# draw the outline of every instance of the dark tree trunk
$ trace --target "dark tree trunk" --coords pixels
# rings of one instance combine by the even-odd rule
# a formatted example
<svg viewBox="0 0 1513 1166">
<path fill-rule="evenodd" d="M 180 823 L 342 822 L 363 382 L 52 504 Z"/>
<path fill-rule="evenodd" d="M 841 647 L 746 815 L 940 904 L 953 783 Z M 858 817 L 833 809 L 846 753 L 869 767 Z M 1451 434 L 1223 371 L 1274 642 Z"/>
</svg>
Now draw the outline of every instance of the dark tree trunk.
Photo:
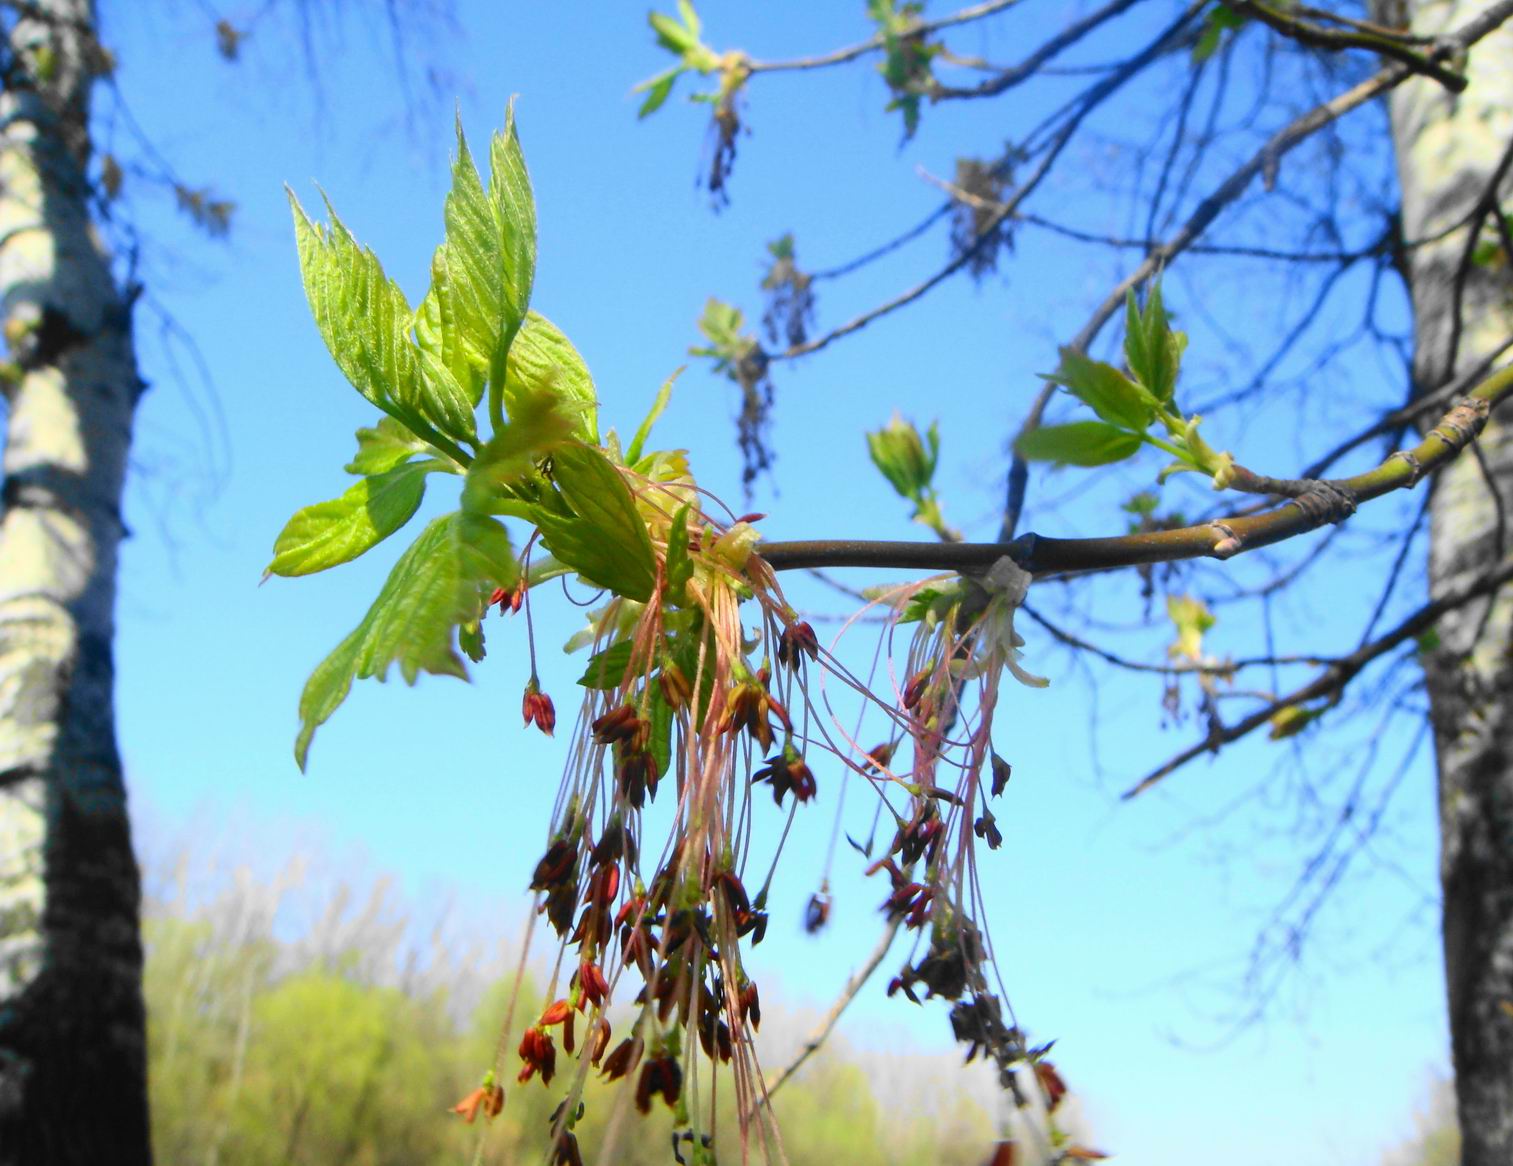
<svg viewBox="0 0 1513 1166">
<path fill-rule="evenodd" d="M 1437 627 L 1439 646 L 1428 655 L 1426 671 L 1439 773 L 1444 954 L 1459 1117 L 1463 1140 L 1463 1166 L 1506 1166 L 1513 1161 L 1513 595 L 1506 591 L 1446 616 Z M 1403 229 L 1406 240 L 1426 239 L 1458 222 L 1482 199 L 1513 141 L 1513 30 L 1505 26 L 1473 49 L 1468 90 L 1456 98 L 1431 81 L 1414 79 L 1394 95 L 1390 112 L 1403 194 Z M 1415 315 L 1415 389 L 1428 393 L 1486 359 L 1513 335 L 1513 269 L 1507 257 L 1488 265 L 1464 264 L 1468 237 L 1463 229 L 1436 243 L 1409 249 L 1405 264 Z M 1513 549 L 1513 426 L 1493 418 L 1480 438 L 1480 461 L 1473 450 L 1452 464 L 1437 481 L 1431 511 L 1429 586 L 1435 596 L 1483 573 Z M 1477 0 L 1411 5 L 1414 29 L 1431 33 L 1460 25 L 1483 5 Z M 1500 193 L 1505 200 L 1513 184 L 1503 177 Z"/>
<path fill-rule="evenodd" d="M 91 85 L 108 64 L 96 41 L 92 0 L 0 2 L 0 85 L 0 312 L 10 355 L 0 374 L 8 402 L 3 488 L 0 492 L 0 1166 L 150 1163 L 138 907 L 139 891 L 113 719 L 113 615 L 124 476 L 134 410 L 140 391 L 131 331 L 131 294 L 118 287 L 90 220 L 88 111 Z"/>
</svg>

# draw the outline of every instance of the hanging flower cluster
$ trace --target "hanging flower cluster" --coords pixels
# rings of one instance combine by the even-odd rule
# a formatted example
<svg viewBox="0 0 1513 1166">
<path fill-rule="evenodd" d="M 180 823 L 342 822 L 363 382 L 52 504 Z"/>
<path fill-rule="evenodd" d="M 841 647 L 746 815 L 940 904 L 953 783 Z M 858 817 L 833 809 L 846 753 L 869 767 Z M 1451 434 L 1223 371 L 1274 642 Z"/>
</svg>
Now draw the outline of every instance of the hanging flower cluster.
<svg viewBox="0 0 1513 1166">
<path fill-rule="evenodd" d="M 534 207 L 512 120 L 490 145 L 491 181 L 484 188 L 459 131 L 445 241 L 434 257 L 432 287 L 416 310 L 338 219 L 319 227 L 294 203 L 302 271 L 315 318 L 340 369 L 384 417 L 359 432 L 351 489 L 294 515 L 278 538 L 269 573 L 297 576 L 363 555 L 410 521 L 433 474 L 460 479 L 459 509 L 431 521 L 398 560 L 369 612 L 313 673 L 302 696 L 296 755 L 302 767 L 315 733 L 361 677 L 459 675 L 484 656 L 484 617 L 491 609 L 530 616 L 532 589 L 567 574 L 604 595 L 579 645 L 591 647 L 550 832 L 529 884 L 562 952 L 545 1007 L 502 1043 L 515 1051 L 515 1080 L 563 1090 L 551 1124 L 552 1161 L 577 1164 L 587 1076 L 626 1083 L 625 1095 L 643 1115 L 665 1105 L 695 1160 L 712 1156 L 715 1082 L 728 1072 L 742 1134 L 772 1119 L 751 1039 L 761 1020 L 760 994 L 746 961 L 767 930 L 769 890 L 788 834 L 759 828 L 759 815 L 811 813 L 814 803 L 863 785 L 894 829 L 885 853 L 870 856 L 884 918 L 916 939 L 888 992 L 947 1000 L 956 1038 L 997 1065 L 1006 1087 L 1019 1092 L 1019 1067 L 1044 1064 L 1014 1022 L 1001 986 L 991 981 L 992 949 L 983 921 L 975 843 L 1002 843 L 989 803 L 1009 778 L 990 741 L 1002 674 L 1042 685 L 1019 666 L 1014 617 L 1030 578 L 1006 558 L 980 578 L 948 578 L 894 588 L 877 600 L 890 629 L 913 626 L 899 683 L 869 687 L 849 674 L 788 601 L 762 553 L 756 515 L 735 516 L 696 485 L 683 452 L 644 448 L 671 382 L 629 444 L 599 433 L 594 382 L 567 337 L 528 306 L 535 261 Z M 827 713 L 826 680 L 846 685 L 884 727 L 881 743 L 865 749 Z M 522 723 L 553 736 L 560 713 L 537 679 L 532 632 Z M 505 1092 L 493 1070 L 455 1109 L 468 1122 L 502 1112 Z M 935 463 L 915 438 L 892 481 L 917 502 L 929 493 L 916 478 Z M 824 927 L 831 905 L 827 879 L 803 912 L 810 932 Z M 527 534 L 520 551 L 503 519 Z M 488 431 L 474 415 L 486 402 Z"/>
</svg>

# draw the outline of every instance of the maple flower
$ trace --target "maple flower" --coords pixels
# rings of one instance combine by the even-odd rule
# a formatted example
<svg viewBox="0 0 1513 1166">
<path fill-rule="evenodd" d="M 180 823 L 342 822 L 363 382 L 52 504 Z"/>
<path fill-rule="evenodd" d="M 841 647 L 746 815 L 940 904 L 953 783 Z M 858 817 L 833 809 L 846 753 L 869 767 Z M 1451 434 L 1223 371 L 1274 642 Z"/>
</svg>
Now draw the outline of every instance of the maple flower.
<svg viewBox="0 0 1513 1166">
<path fill-rule="evenodd" d="M 776 805 L 782 806 L 785 794 L 792 792 L 798 802 L 806 802 L 815 796 L 817 787 L 812 773 L 802 757 L 790 744 L 785 746 L 782 752 L 768 759 L 768 764 L 752 775 L 752 782 L 770 781 Z"/>
<path fill-rule="evenodd" d="M 652 1097 L 660 1093 L 669 1108 L 675 1108 L 681 1093 L 683 1077 L 681 1068 L 675 1059 L 664 1054 L 648 1060 L 642 1067 L 636 1090 L 635 1103 L 641 1114 L 649 1114 Z"/>
<path fill-rule="evenodd" d="M 777 650 L 777 657 L 780 663 L 796 671 L 802 661 L 802 656 L 807 655 L 812 661 L 818 658 L 818 640 L 812 627 L 807 621 L 797 620 L 783 628 Z"/>
<path fill-rule="evenodd" d="M 517 1050 L 523 1064 L 517 1078 L 521 1084 L 527 1081 L 539 1071 L 543 1085 L 549 1085 L 555 1073 L 556 1048 L 550 1034 L 540 1027 L 532 1027 L 526 1031 Z"/>
<path fill-rule="evenodd" d="M 533 676 L 526 686 L 522 702 L 522 712 L 525 725 L 535 724 L 547 737 L 553 736 L 556 720 L 555 709 L 550 696 L 540 691 L 537 679 Z"/>
<path fill-rule="evenodd" d="M 480 1110 L 490 1119 L 498 1115 L 502 1110 L 504 1102 L 504 1088 L 495 1082 L 494 1074 L 491 1069 L 485 1076 L 482 1084 L 467 1095 L 449 1111 L 461 1115 L 467 1124 L 473 1124 Z"/>
</svg>

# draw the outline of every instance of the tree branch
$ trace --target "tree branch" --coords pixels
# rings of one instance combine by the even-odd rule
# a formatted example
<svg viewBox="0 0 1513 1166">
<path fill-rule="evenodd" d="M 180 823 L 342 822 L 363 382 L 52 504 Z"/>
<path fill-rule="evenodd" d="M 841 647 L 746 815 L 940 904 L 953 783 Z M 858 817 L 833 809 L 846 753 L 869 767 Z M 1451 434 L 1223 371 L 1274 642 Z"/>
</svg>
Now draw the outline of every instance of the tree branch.
<svg viewBox="0 0 1513 1166">
<path fill-rule="evenodd" d="M 812 540 L 758 544 L 758 553 L 773 571 L 823 567 L 867 567 L 981 572 L 1006 555 L 1034 574 L 1081 572 L 1201 557 L 1227 559 L 1239 553 L 1280 542 L 1318 527 L 1326 520 L 1299 498 L 1260 514 L 1232 515 L 1189 527 L 1098 538 L 1059 539 L 1028 533 L 1007 543 L 929 543 L 852 540 Z M 1411 487 L 1452 459 L 1481 431 L 1492 408 L 1513 394 L 1513 364 L 1492 374 L 1448 411 L 1417 447 L 1392 454 L 1374 469 L 1330 484 L 1357 502 L 1369 501 L 1400 488 Z"/>
<path fill-rule="evenodd" d="M 1493 591 L 1513 580 L 1513 559 L 1505 559 L 1497 569 L 1421 607 L 1389 632 L 1337 661 L 1313 680 L 1285 696 L 1273 700 L 1235 724 L 1213 733 L 1153 771 L 1121 795 L 1123 800 L 1132 799 L 1205 752 L 1213 752 L 1240 739 L 1268 722 L 1281 710 L 1325 698 L 1335 698 L 1352 679 L 1370 662 L 1431 628 L 1444 614 Z"/>
</svg>

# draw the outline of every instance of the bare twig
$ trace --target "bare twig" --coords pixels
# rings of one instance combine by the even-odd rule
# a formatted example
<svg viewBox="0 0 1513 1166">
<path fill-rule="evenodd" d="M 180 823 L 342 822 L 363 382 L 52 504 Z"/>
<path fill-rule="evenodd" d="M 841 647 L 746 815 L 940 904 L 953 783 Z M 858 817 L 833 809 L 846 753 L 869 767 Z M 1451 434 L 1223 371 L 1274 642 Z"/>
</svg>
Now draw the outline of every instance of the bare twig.
<svg viewBox="0 0 1513 1166">
<path fill-rule="evenodd" d="M 854 972 L 822 1020 L 804 1041 L 799 1051 L 766 1086 L 764 1095 L 755 1108 L 770 1104 L 771 1098 L 827 1040 L 843 1013 L 886 956 L 902 923 L 902 917 L 891 919 L 877 945 L 862 966 Z"/>
<path fill-rule="evenodd" d="M 1513 580 L 1513 560 L 1505 559 L 1497 568 L 1421 607 L 1389 632 L 1329 666 L 1315 679 L 1284 696 L 1273 700 L 1235 724 L 1212 733 L 1201 742 L 1180 753 L 1153 771 L 1121 796 L 1126 801 L 1140 794 L 1205 752 L 1216 752 L 1266 724 L 1281 710 L 1325 699 L 1337 699 L 1339 693 L 1367 664 L 1431 628 L 1444 614 L 1493 591 Z"/>
</svg>

